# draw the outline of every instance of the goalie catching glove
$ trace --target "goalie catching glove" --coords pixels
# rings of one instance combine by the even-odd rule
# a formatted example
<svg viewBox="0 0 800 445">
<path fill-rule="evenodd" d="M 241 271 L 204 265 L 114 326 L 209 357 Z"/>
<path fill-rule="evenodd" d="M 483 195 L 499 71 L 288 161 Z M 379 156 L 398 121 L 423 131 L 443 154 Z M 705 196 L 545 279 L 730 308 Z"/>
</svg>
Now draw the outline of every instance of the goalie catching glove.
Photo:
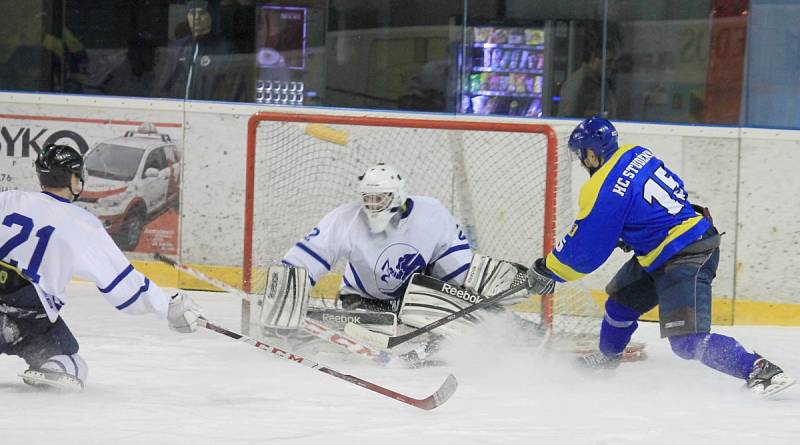
<svg viewBox="0 0 800 445">
<path fill-rule="evenodd" d="M 485 297 L 490 297 L 501 293 L 512 287 L 516 283 L 526 282 L 525 274 L 529 271 L 523 266 L 507 261 L 495 259 L 475 252 L 464 284 L 465 288 Z M 528 292 L 523 290 L 500 300 L 499 305 L 510 306 L 529 298 Z"/>
</svg>

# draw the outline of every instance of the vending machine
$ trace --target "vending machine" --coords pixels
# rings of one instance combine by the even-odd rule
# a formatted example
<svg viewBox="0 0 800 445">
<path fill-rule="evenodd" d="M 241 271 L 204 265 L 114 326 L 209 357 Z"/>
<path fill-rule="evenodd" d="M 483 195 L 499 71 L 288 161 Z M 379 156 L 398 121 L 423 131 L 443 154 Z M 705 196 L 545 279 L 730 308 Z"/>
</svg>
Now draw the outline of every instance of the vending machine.
<svg viewBox="0 0 800 445">
<path fill-rule="evenodd" d="M 460 102 L 460 111 L 466 114 L 505 115 L 541 117 L 546 64 L 545 50 L 546 46 L 544 25 L 539 27 L 531 26 L 476 26 L 467 28 L 467 36 L 463 53 L 462 84 Z"/>
<path fill-rule="evenodd" d="M 256 102 L 261 103 L 291 105 L 303 105 L 305 98 L 305 85 L 301 77 L 306 65 L 307 53 L 307 24 L 308 8 L 266 5 L 258 6 L 256 17 L 256 55 L 258 70 L 256 85 Z"/>
</svg>

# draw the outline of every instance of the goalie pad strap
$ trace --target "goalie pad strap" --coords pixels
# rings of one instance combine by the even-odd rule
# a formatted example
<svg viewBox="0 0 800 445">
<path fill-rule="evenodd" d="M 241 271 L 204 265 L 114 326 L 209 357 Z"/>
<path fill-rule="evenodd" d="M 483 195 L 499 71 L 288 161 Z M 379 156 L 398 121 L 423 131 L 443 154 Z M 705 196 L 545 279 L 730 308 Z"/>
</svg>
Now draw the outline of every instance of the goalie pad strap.
<svg viewBox="0 0 800 445">
<path fill-rule="evenodd" d="M 268 268 L 266 288 L 259 319 L 262 327 L 286 329 L 298 329 L 306 312 L 309 298 L 308 287 L 308 273 L 305 269 L 281 265 L 273 265 Z"/>
</svg>

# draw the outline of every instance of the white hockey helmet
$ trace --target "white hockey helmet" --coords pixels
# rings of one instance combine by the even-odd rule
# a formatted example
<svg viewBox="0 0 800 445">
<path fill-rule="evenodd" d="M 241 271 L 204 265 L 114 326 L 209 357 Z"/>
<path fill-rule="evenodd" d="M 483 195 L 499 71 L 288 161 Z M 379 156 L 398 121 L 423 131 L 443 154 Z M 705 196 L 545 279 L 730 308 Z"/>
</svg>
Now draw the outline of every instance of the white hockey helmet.
<svg viewBox="0 0 800 445">
<path fill-rule="evenodd" d="M 359 188 L 363 209 L 372 233 L 379 233 L 385 230 L 393 216 L 401 209 L 407 198 L 405 187 L 405 179 L 395 167 L 380 163 L 367 169 L 359 178 Z"/>
</svg>

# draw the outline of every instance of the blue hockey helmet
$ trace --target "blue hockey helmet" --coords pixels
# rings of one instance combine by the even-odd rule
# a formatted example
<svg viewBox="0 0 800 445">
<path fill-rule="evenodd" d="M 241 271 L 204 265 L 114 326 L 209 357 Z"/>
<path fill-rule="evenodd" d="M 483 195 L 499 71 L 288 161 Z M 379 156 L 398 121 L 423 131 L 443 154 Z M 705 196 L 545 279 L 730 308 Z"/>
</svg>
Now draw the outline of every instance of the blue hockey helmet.
<svg viewBox="0 0 800 445">
<path fill-rule="evenodd" d="M 583 162 L 586 156 L 585 149 L 591 149 L 603 164 L 618 148 L 617 137 L 618 133 L 615 127 L 609 120 L 599 116 L 593 116 L 582 121 L 573 131 L 569 139 L 568 145 L 571 151 Z"/>
</svg>

